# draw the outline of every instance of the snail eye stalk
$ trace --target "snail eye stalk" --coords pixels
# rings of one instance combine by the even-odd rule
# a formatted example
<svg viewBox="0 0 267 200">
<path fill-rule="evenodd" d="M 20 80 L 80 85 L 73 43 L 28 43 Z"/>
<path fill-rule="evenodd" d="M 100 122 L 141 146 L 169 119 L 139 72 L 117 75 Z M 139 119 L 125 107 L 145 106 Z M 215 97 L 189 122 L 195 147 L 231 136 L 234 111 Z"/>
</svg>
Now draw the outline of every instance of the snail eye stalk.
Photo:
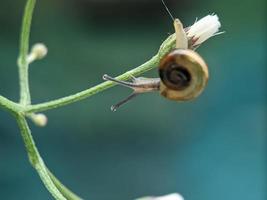
<svg viewBox="0 0 267 200">
<path fill-rule="evenodd" d="M 111 77 L 105 74 L 104 76 L 103 74 L 103 79 L 107 81 L 111 81 L 116 83 L 122 86 L 130 88 L 133 90 L 133 93 L 121 101 L 111 107 L 111 111 L 115 111 L 120 107 L 138 95 L 143 93 L 155 91 L 158 91 L 160 86 L 160 79 L 158 78 L 146 78 L 142 77 L 136 78 L 132 77 L 132 82 L 118 80 L 118 79 Z"/>
<path fill-rule="evenodd" d="M 134 90 L 139 87 L 138 84 L 132 83 L 134 82 L 129 82 L 118 80 L 105 74 L 104 76 L 103 74 L 103 79 L 107 81 L 111 81 L 123 86 L 131 88 Z M 138 95 L 138 93 L 136 92 L 134 92 L 127 97 L 116 104 L 111 106 L 111 111 L 115 112 L 117 109 L 132 99 Z"/>
<path fill-rule="evenodd" d="M 120 85 L 131 88 L 134 89 L 132 88 L 138 87 L 138 85 L 134 83 L 125 81 L 122 81 L 112 77 L 106 74 L 104 75 L 103 76 L 103 80 L 110 81 L 114 82 Z"/>
<path fill-rule="evenodd" d="M 132 99 L 138 95 L 139 94 L 134 92 L 127 97 L 116 104 L 111 106 L 111 111 L 115 112 L 117 109 Z"/>
</svg>

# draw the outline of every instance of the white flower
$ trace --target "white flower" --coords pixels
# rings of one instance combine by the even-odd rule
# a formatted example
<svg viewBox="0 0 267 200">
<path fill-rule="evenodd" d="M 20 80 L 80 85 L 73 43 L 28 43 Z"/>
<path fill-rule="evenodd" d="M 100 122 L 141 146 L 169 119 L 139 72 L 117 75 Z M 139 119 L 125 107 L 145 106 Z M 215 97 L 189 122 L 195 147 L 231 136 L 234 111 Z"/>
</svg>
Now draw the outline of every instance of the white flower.
<svg viewBox="0 0 267 200">
<path fill-rule="evenodd" d="M 191 46 L 193 46 L 194 47 L 199 45 L 211 37 L 218 34 L 222 33 L 223 32 L 218 33 L 219 29 L 221 26 L 221 24 L 217 15 L 215 14 L 211 14 L 213 15 L 208 15 L 197 21 L 191 26 L 187 28 L 186 33 L 189 39 L 190 42 L 191 40 Z"/>
<path fill-rule="evenodd" d="M 165 196 L 153 197 L 144 197 L 136 200 L 184 200 L 184 199 L 180 194 L 176 193 L 171 193 L 173 194 L 163 195 Z"/>
</svg>

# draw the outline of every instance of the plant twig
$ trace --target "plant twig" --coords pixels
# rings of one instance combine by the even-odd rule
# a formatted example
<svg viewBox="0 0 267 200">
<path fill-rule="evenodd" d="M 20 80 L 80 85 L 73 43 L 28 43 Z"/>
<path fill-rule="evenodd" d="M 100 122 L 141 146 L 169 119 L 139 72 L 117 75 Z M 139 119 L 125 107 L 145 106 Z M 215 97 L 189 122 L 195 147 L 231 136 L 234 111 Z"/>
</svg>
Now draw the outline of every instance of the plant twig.
<svg viewBox="0 0 267 200">
<path fill-rule="evenodd" d="M 18 60 L 19 75 L 20 89 L 20 103 L 24 105 L 26 105 L 30 104 L 31 100 L 29 86 L 29 81 L 28 70 L 29 64 L 27 61 L 27 57 L 29 49 L 29 44 L 30 30 L 32 18 L 33 13 L 36 2 L 36 0 L 28 0 L 25 7 L 24 13 L 20 38 L 20 48 Z"/>
<path fill-rule="evenodd" d="M 35 168 L 44 184 L 47 189 L 55 199 L 60 200 L 80 200 L 80 198 L 74 194 L 63 185 L 59 181 L 47 168 L 44 163 L 39 153 L 34 141 L 29 127 L 27 122 L 25 118 L 26 114 L 23 110 L 25 110 L 26 105 L 31 104 L 31 100 L 29 86 L 29 82 L 28 73 L 29 63 L 27 59 L 29 48 L 29 42 L 31 22 L 36 0 L 27 0 L 24 12 L 20 40 L 20 50 L 18 60 L 19 75 L 20 85 L 20 102 L 21 103 L 17 104 L 9 100 L 4 97 L 0 96 L 0 106 L 11 112 L 15 117 L 17 121 L 28 155 L 31 165 Z"/>
<path fill-rule="evenodd" d="M 25 111 L 26 113 L 39 112 L 64 106 L 84 99 L 92 96 L 116 85 L 116 83 L 110 81 L 106 81 L 102 83 L 85 90 L 72 95 L 54 100 L 47 102 L 34 105 L 30 105 L 26 107 Z M 126 80 L 132 77 L 132 76 L 136 76 L 140 75 L 157 67 L 162 57 L 172 50 L 175 46 L 175 34 L 173 34 L 168 37 L 163 42 L 160 47 L 158 53 L 149 60 L 146 62 L 135 68 L 116 77 L 116 79 L 121 80 Z"/>
<path fill-rule="evenodd" d="M 30 162 L 34 168 L 35 168 L 44 184 L 47 189 L 52 195 L 55 199 L 60 200 L 81 200 L 78 196 L 74 194 L 70 191 L 59 181 L 52 174 L 47 168 L 44 163 L 39 153 L 32 136 L 28 125 L 26 120 L 24 116 L 20 114 L 15 115 L 17 122 L 20 129 L 23 140 L 29 157 Z"/>
<path fill-rule="evenodd" d="M 36 55 L 28 60 L 29 43 L 31 23 L 36 0 L 27 0 L 24 12 L 20 40 L 20 48 L 18 60 L 19 77 L 20 85 L 20 103 L 16 103 L 0 95 L 0 107 L 5 109 L 11 113 L 16 118 L 28 155 L 31 164 L 36 170 L 45 186 L 54 198 L 58 200 L 80 200 L 82 199 L 72 192 L 59 181 L 50 171 L 46 166 L 37 149 L 29 127 L 25 117 L 28 116 L 42 116 L 34 113 L 60 107 L 85 99 L 116 85 L 114 82 L 108 81 L 99 84 L 88 89 L 69 96 L 47 102 L 34 105 L 31 105 L 31 99 L 29 85 L 29 78 L 28 73 L 29 63 L 34 61 L 37 57 L 39 59 L 45 55 L 47 51 L 45 46 L 40 46 L 40 43 L 37 49 L 40 54 L 40 47 L 42 47 L 43 52 L 36 57 Z M 198 45 L 213 36 L 217 34 L 220 27 L 220 23 L 218 19 L 217 15 L 208 15 L 194 24 L 189 31 L 187 37 L 192 40 L 196 35 L 198 39 L 196 41 L 195 45 Z M 115 78 L 119 80 L 127 80 L 133 76 L 137 76 L 158 66 L 162 57 L 173 49 L 175 45 L 175 34 L 168 37 L 162 44 L 157 54 L 143 64 L 138 67 L 124 73 Z M 199 27 L 203 29 L 202 31 L 199 31 Z M 196 48 L 196 46 L 192 46 L 192 48 Z M 46 123 L 38 123 L 42 125 Z"/>
<path fill-rule="evenodd" d="M 66 187 L 51 173 L 44 163 L 40 155 L 36 146 L 29 127 L 25 117 L 30 115 L 30 113 L 42 111 L 70 104 L 91 96 L 115 85 L 114 83 L 107 81 L 91 88 L 67 97 L 44 103 L 35 105 L 31 105 L 31 100 L 29 86 L 29 78 L 28 73 L 29 63 L 27 59 L 29 48 L 29 43 L 31 22 L 36 0 L 27 0 L 24 12 L 20 40 L 20 48 L 18 61 L 20 88 L 20 103 L 18 104 L 9 100 L 4 97 L 0 96 L 0 106 L 9 111 L 14 115 L 17 121 L 28 155 L 31 164 L 36 170 L 45 186 L 54 198 L 58 200 L 81 200 L 81 198 L 76 195 Z M 136 76 L 141 74 L 156 67 L 158 64 L 162 54 L 166 48 L 162 48 L 160 52 L 148 61 L 140 66 L 117 77 L 124 80 L 129 78 L 132 76 Z M 165 42 L 169 48 L 172 44 L 168 38 Z"/>
<path fill-rule="evenodd" d="M 10 112 L 13 113 L 19 112 L 23 110 L 23 107 L 16 103 L 0 95 L 0 107 L 1 107 Z"/>
<path fill-rule="evenodd" d="M 44 103 L 34 105 L 30 105 L 26 108 L 25 112 L 29 113 L 32 112 L 38 112 L 56 108 L 64 106 L 84 99 L 92 96 L 109 88 L 110 88 L 115 85 L 117 85 L 110 81 L 107 81 L 102 83 L 88 89 L 66 97 Z M 140 66 L 121 75 L 117 77 L 116 78 L 120 80 L 125 80 L 131 78 L 131 76 L 135 76 L 139 75 L 156 67 L 159 62 L 159 58 L 158 55 L 156 55 L 148 61 Z"/>
<path fill-rule="evenodd" d="M 51 179 L 52 180 L 54 184 L 61 193 L 61 194 L 65 195 L 63 196 L 67 198 L 65 199 L 72 200 L 83 200 L 80 197 L 75 194 L 60 182 L 52 173 L 53 172 L 49 172 L 51 171 L 47 168 L 47 170 Z"/>
</svg>

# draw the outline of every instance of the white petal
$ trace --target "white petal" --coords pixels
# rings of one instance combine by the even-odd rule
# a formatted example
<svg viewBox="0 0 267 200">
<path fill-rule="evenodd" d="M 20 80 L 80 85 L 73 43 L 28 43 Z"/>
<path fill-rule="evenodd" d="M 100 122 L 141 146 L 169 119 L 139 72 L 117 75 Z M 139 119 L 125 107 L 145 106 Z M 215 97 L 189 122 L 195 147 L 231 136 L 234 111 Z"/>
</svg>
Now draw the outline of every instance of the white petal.
<svg viewBox="0 0 267 200">
<path fill-rule="evenodd" d="M 194 38 L 196 41 L 194 45 L 198 45 L 202 43 L 214 35 L 218 32 L 220 27 L 221 27 L 221 24 L 217 15 L 208 15 L 198 21 L 197 21 L 191 26 L 187 32 L 187 36 L 190 38 Z"/>
<path fill-rule="evenodd" d="M 165 196 L 153 197 L 145 197 L 137 199 L 138 200 L 184 200 L 184 199 L 180 194 L 176 193 L 171 193 L 173 194 L 163 195 Z"/>
<path fill-rule="evenodd" d="M 173 193 L 173 194 L 166 195 L 164 196 L 156 197 L 155 200 L 184 200 L 184 199 L 181 195 L 177 193 Z"/>
</svg>

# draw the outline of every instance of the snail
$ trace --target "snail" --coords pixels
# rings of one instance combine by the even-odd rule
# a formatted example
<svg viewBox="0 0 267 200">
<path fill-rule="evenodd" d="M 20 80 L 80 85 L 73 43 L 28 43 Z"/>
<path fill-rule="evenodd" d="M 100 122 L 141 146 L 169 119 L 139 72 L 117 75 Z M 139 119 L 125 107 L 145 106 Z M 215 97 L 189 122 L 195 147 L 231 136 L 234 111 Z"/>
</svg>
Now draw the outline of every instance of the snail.
<svg viewBox="0 0 267 200">
<path fill-rule="evenodd" d="M 209 15 L 200 20 L 190 27 L 184 29 L 182 24 L 179 19 L 174 19 L 165 4 L 164 5 L 171 16 L 173 20 L 176 40 L 176 48 L 162 58 L 159 65 L 158 70 L 159 78 L 151 78 L 139 77 L 137 78 L 133 77 L 131 81 L 122 81 L 106 75 L 102 76 L 104 80 L 115 82 L 123 86 L 133 89 L 133 93 L 125 99 L 110 108 L 113 112 L 122 105 L 130 100 L 139 94 L 148 92 L 157 91 L 165 98 L 176 101 L 185 101 L 193 99 L 200 95 L 206 87 L 209 76 L 208 68 L 203 58 L 198 53 L 194 51 L 200 44 L 209 38 L 217 34 L 220 26 L 217 15 Z M 193 32 L 194 36 L 190 36 Z"/>
</svg>

